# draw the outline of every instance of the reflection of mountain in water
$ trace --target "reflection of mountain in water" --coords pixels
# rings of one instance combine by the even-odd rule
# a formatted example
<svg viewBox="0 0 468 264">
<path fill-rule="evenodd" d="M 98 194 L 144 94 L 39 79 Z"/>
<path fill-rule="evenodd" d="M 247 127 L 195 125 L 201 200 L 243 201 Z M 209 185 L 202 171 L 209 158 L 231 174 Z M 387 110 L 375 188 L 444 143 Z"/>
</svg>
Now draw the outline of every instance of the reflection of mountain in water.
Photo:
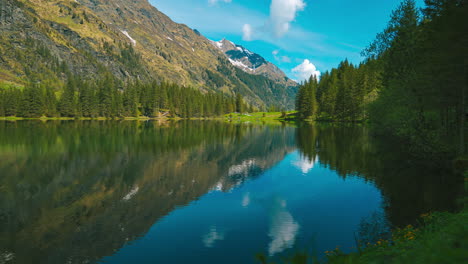
<svg viewBox="0 0 468 264">
<path fill-rule="evenodd" d="M 423 213 L 439 210 L 443 211 L 453 209 L 457 198 L 463 190 L 462 177 L 456 177 L 451 170 L 439 165 L 429 164 L 417 161 L 409 155 L 405 154 L 398 142 L 393 141 L 387 138 L 383 139 L 372 137 L 369 130 L 366 126 L 354 125 L 342 125 L 338 126 L 328 125 L 313 126 L 303 125 L 297 131 L 296 136 L 298 146 L 305 160 L 314 161 L 319 160 L 321 164 L 335 171 L 342 177 L 356 176 L 374 182 L 381 190 L 386 200 L 386 214 L 392 225 L 400 226 L 412 223 Z"/>
<path fill-rule="evenodd" d="M 172 211 L 175 207 L 185 205 L 218 186 L 220 190 L 226 191 L 257 175 L 275 164 L 294 148 L 295 141 L 293 127 L 272 128 L 249 125 L 235 125 L 206 122 L 180 122 L 165 126 L 152 123 L 124 122 L 64 122 L 60 123 L 18 122 L 14 123 L 0 123 L 0 220 L 0 252 L 12 253 L 17 263 L 55 263 L 95 261 L 106 255 L 110 255 L 125 243 L 145 234 L 158 219 Z M 206 239 L 207 245 L 222 238 L 222 231 L 215 230 Z"/>
</svg>

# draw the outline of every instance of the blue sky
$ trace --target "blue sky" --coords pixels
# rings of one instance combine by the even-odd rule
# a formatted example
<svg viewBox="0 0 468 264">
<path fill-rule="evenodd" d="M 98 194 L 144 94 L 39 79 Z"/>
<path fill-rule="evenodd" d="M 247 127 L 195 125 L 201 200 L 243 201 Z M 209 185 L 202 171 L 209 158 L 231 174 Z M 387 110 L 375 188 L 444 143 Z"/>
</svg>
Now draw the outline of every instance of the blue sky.
<svg viewBox="0 0 468 264">
<path fill-rule="evenodd" d="M 401 0 L 189 0 L 149 0 L 153 5 L 175 21 L 199 30 L 206 37 L 213 40 L 228 39 L 249 49 L 261 55 L 278 66 L 291 78 L 299 81 L 312 73 L 323 72 L 337 66 L 339 62 L 346 58 L 354 63 L 358 63 L 362 60 L 360 53 L 374 38 L 376 34 L 380 32 L 385 28 L 391 13 L 399 4 Z M 418 6 L 423 7 L 423 0 L 416 0 Z"/>
</svg>

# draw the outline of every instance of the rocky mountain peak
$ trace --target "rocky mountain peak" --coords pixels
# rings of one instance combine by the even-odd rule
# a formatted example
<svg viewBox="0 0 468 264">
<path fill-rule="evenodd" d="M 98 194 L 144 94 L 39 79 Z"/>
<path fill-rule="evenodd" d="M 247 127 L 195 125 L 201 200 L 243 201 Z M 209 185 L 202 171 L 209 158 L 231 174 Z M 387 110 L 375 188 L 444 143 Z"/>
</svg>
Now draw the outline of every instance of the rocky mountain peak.
<svg viewBox="0 0 468 264">
<path fill-rule="evenodd" d="M 258 75 L 262 75 L 276 82 L 278 82 L 288 86 L 296 86 L 297 84 L 293 81 L 288 78 L 284 72 L 280 70 L 277 66 L 270 62 L 269 62 L 260 55 L 253 52 L 240 45 L 238 45 L 224 38 L 219 41 L 211 41 L 211 43 L 225 54 L 229 60 L 235 67 L 239 68 L 248 73 Z"/>
</svg>

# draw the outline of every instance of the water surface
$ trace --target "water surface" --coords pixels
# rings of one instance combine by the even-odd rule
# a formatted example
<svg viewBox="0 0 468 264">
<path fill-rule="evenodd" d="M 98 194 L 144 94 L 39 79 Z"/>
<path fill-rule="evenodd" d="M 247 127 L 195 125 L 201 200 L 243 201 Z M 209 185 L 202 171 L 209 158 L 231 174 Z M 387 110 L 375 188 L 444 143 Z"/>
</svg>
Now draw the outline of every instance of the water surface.
<svg viewBox="0 0 468 264">
<path fill-rule="evenodd" d="M 260 252 L 274 259 L 290 255 L 300 249 L 323 257 L 323 252 L 339 246 L 345 252 L 355 250 L 356 240 L 371 241 L 391 228 L 414 222 L 421 213 L 452 208 L 460 185 L 444 172 L 422 164 L 413 163 L 399 152 L 396 146 L 371 137 L 367 128 L 362 126 L 337 126 L 228 124 L 219 122 L 188 121 L 168 123 L 146 122 L 55 122 L 23 121 L 21 122 L 0 122 L 0 263 L 255 263 L 254 256 Z"/>
</svg>

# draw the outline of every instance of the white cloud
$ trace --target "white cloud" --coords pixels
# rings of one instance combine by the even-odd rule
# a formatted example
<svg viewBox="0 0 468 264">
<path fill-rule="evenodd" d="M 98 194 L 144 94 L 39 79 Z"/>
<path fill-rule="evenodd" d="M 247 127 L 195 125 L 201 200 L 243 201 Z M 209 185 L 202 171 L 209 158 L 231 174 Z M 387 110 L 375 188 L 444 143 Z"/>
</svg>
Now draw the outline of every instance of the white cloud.
<svg viewBox="0 0 468 264">
<path fill-rule="evenodd" d="M 231 3 L 233 1 L 231 0 L 208 0 L 208 2 L 210 5 L 214 5 L 218 3 L 219 2 Z"/>
<path fill-rule="evenodd" d="M 254 40 L 253 39 L 252 37 L 253 33 L 253 29 L 251 25 L 249 24 L 244 24 L 242 31 L 243 31 L 243 40 L 248 41 Z"/>
<path fill-rule="evenodd" d="M 291 24 L 295 19 L 298 12 L 304 10 L 306 5 L 303 0 L 272 0 L 270 7 L 270 14 L 269 19 L 265 23 L 263 27 L 254 30 L 250 24 L 245 24 L 243 29 L 244 35 L 243 39 L 247 41 L 255 39 L 253 35 L 262 32 L 267 33 L 275 38 L 281 38 L 290 30 Z M 248 27 L 248 31 L 246 31 L 246 26 Z"/>
<path fill-rule="evenodd" d="M 287 56 L 281 56 L 280 59 L 281 62 L 287 63 L 291 63 L 291 58 Z"/>
<path fill-rule="evenodd" d="M 307 59 L 305 59 L 301 64 L 292 69 L 293 74 L 294 74 L 299 81 L 302 81 L 307 80 L 312 76 L 319 78 L 321 74 L 316 68 L 316 66 Z"/>
<path fill-rule="evenodd" d="M 270 8 L 270 19 L 268 23 L 272 28 L 274 36 L 279 38 L 288 32 L 290 28 L 290 23 L 295 19 L 297 12 L 301 11 L 305 8 L 305 4 L 303 0 L 272 0 Z"/>
<path fill-rule="evenodd" d="M 291 63 L 292 61 L 290 57 L 283 55 L 284 56 L 279 56 L 280 51 L 278 50 L 274 50 L 272 53 L 273 57 L 274 55 L 275 60 L 283 63 Z"/>
</svg>

